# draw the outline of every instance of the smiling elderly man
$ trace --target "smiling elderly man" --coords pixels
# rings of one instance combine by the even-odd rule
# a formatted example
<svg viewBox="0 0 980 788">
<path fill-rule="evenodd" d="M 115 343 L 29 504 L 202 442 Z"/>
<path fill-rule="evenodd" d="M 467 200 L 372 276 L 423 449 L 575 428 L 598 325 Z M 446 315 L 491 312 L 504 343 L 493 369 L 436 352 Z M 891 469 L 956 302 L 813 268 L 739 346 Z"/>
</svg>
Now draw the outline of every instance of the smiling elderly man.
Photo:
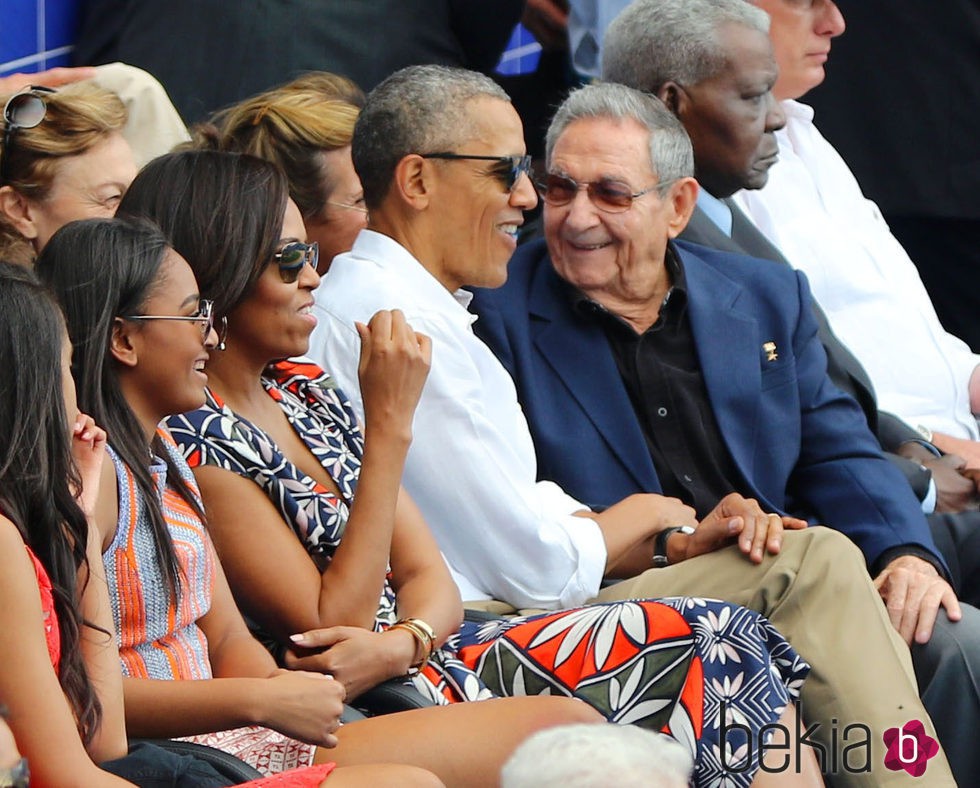
<svg viewBox="0 0 980 788">
<path fill-rule="evenodd" d="M 756 499 L 766 512 L 801 511 L 847 534 L 862 550 L 869 565 L 902 551 L 925 554 L 941 565 L 911 489 L 881 454 L 856 403 L 830 384 L 805 279 L 790 269 L 674 242 L 695 207 L 699 185 L 690 175 L 690 143 L 677 121 L 657 99 L 618 84 L 589 86 L 572 94 L 559 110 L 549 130 L 547 175 L 543 185 L 545 241 L 525 245 L 513 258 L 505 287 L 475 295 L 476 329 L 512 374 L 534 439 L 540 477 L 556 481 L 581 500 L 600 506 L 638 492 L 661 493 L 686 501 L 701 517 L 732 491 Z M 956 618 L 960 607 L 948 585 L 936 574 L 899 624 L 907 638 L 928 639 L 941 600 Z M 679 589 L 717 594 L 739 568 L 708 565 L 700 580 L 673 578 Z M 862 626 L 874 618 L 839 599 L 827 612 L 838 626 Z M 659 584 L 649 574 L 621 584 L 616 592 L 652 593 Z M 863 777 L 876 786 L 899 777 L 880 769 Z M 854 719 L 854 709 L 838 709 L 838 720 Z M 850 637 L 838 630 L 834 645 L 841 648 Z M 871 725 L 877 737 L 884 733 L 880 716 Z M 806 620 L 819 627 L 821 613 L 812 611 Z M 932 779 L 950 779 L 942 770 L 929 774 Z M 837 779 L 861 780 L 861 776 L 837 774 Z M 661 593 L 672 586 L 665 574 Z"/>
</svg>

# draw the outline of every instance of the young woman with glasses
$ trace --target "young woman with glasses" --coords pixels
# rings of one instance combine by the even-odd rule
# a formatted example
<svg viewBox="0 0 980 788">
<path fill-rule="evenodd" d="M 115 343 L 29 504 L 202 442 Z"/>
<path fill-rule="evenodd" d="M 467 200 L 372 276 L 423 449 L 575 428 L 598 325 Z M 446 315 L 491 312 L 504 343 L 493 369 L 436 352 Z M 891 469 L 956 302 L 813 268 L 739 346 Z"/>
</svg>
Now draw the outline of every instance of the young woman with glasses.
<svg viewBox="0 0 980 788">
<path fill-rule="evenodd" d="M 234 603 L 206 532 L 195 479 L 167 433 L 157 427 L 166 414 L 197 408 L 204 402 L 207 359 L 220 355 L 209 302 L 202 302 L 192 270 L 157 231 L 142 223 L 119 220 L 91 220 L 69 224 L 55 235 L 38 260 L 37 269 L 62 300 L 75 346 L 72 363 L 79 380 L 80 399 L 97 412 L 112 436 L 96 516 L 119 641 L 129 734 L 148 737 L 184 737 L 226 750 L 266 773 L 325 760 L 341 764 L 327 784 L 437 785 L 438 779 L 420 766 L 430 766 L 448 778 L 466 766 L 491 775 L 522 736 L 548 724 L 588 716 L 582 705 L 559 700 L 495 712 L 492 707 L 433 718 L 434 708 L 356 722 L 338 729 L 345 687 L 321 674 L 278 670 L 270 654 L 252 637 Z M 504 719 L 508 733 L 492 743 L 474 740 L 453 751 L 433 754 L 432 739 L 462 727 L 479 729 L 485 719 Z M 285 249 L 276 263 L 287 277 L 297 278 L 296 258 Z"/>
<path fill-rule="evenodd" d="M 29 264 L 56 230 L 69 221 L 82 218 L 112 216 L 125 189 L 137 172 L 132 152 L 122 134 L 127 118 L 125 107 L 116 95 L 88 82 L 81 82 L 56 90 L 43 87 L 29 87 L 11 96 L 0 99 L 4 106 L 0 147 L 0 259 Z"/>
</svg>

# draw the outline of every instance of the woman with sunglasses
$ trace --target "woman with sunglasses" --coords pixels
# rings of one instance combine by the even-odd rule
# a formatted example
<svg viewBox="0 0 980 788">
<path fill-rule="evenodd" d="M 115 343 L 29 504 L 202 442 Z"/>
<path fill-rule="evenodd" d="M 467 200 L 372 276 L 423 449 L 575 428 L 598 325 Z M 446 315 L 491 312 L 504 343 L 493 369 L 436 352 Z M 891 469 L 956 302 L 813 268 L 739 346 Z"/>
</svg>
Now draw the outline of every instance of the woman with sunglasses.
<svg viewBox="0 0 980 788">
<path fill-rule="evenodd" d="M 95 410 L 113 435 L 97 513 L 125 680 L 126 715 L 131 735 L 154 737 L 192 736 L 192 740 L 224 749 L 267 773 L 324 759 L 342 764 L 327 784 L 436 785 L 436 777 L 417 766 L 383 765 L 400 763 L 429 765 L 447 780 L 464 768 L 491 775 L 523 736 L 549 723 L 586 717 L 588 710 L 565 701 L 471 710 L 432 719 L 433 709 L 356 722 L 337 731 L 343 685 L 322 675 L 278 670 L 271 656 L 249 633 L 237 610 L 204 528 L 202 509 L 194 478 L 167 434 L 156 427 L 166 414 L 201 406 L 207 378 L 202 369 L 219 338 L 213 329 L 210 302 L 201 301 L 192 271 L 154 228 L 120 220 L 93 220 L 69 224 L 56 234 L 37 262 L 38 271 L 62 299 L 76 348 L 73 358 L 82 401 Z M 499 719 L 509 728 L 492 747 L 485 742 L 468 743 L 451 752 L 435 753 L 429 737 Z"/>
<path fill-rule="evenodd" d="M 568 694 L 582 698 L 613 720 L 673 731 L 699 761 L 698 783 L 708 784 L 721 773 L 735 784 L 748 784 L 758 763 L 749 754 L 742 775 L 719 767 L 715 748 L 723 745 L 702 708 L 703 681 L 736 682 L 751 675 L 763 679 L 774 723 L 789 700 L 786 684 L 803 678 L 806 667 L 764 619 L 734 606 L 712 602 L 694 612 L 684 599 L 665 602 L 632 601 L 481 624 L 463 623 L 459 595 L 427 526 L 399 485 L 411 433 L 413 414 L 428 365 L 429 340 L 412 332 L 399 312 L 382 312 L 357 329 L 362 339 L 361 380 L 366 415 L 363 433 L 346 399 L 326 373 L 309 363 L 280 360 L 304 354 L 315 321 L 311 317 L 312 292 L 318 284 L 315 247 L 304 244 L 298 212 L 287 206 L 281 230 L 262 237 L 251 231 L 262 212 L 280 214 L 283 196 L 268 204 L 273 192 L 236 186 L 237 172 L 257 166 L 256 160 L 204 151 L 173 154 L 154 161 L 136 178 L 120 210 L 156 220 L 194 269 L 203 294 L 214 299 L 216 314 L 228 317 L 227 349 L 209 359 L 209 389 L 204 407 L 167 421 L 196 474 L 209 514 L 209 527 L 239 605 L 291 667 L 325 671 L 344 684 L 351 698 L 382 681 L 402 677 L 437 703 L 479 700 L 498 694 Z M 718 635 L 717 621 L 744 620 L 745 644 Z"/>
<path fill-rule="evenodd" d="M 358 232 L 367 225 L 362 189 L 351 160 L 351 144 L 354 126 L 364 99 L 359 88 L 347 78 L 324 72 L 312 72 L 282 86 L 245 100 L 217 114 L 208 125 L 196 129 L 199 137 L 220 149 L 250 154 L 274 162 L 286 174 L 290 196 L 301 212 L 308 240 L 319 245 L 319 273 L 325 273 L 334 256 L 350 249 Z"/>
<path fill-rule="evenodd" d="M 0 149 L 0 258 L 29 265 L 56 230 L 69 221 L 82 218 L 112 216 L 125 189 L 137 172 L 132 152 L 122 133 L 127 117 L 125 107 L 116 95 L 86 81 L 57 89 L 31 87 L 0 101 L 4 103 Z"/>
</svg>

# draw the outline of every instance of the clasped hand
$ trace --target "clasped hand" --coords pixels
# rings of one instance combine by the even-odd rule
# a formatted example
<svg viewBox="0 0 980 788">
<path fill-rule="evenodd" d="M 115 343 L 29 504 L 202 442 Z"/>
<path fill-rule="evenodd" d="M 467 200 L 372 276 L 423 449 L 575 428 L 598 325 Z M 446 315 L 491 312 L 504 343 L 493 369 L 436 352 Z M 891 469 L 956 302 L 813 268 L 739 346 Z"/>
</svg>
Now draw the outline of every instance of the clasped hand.
<svg viewBox="0 0 980 788">
<path fill-rule="evenodd" d="M 321 673 L 278 669 L 262 684 L 265 699 L 262 724 L 293 738 L 312 744 L 325 747 L 335 747 L 338 743 L 335 733 L 339 726 L 346 692 L 342 684 Z"/>
<path fill-rule="evenodd" d="M 382 682 L 407 672 L 414 657 L 415 643 L 411 636 L 401 632 L 381 633 L 350 626 L 336 626 L 307 632 L 292 636 L 294 646 L 287 650 L 285 660 L 287 667 L 329 674 L 344 686 L 348 698 L 355 698 Z"/>
<path fill-rule="evenodd" d="M 807 527 L 806 520 L 764 512 L 756 500 L 746 498 L 736 493 L 731 493 L 721 500 L 718 504 L 697 526 L 692 535 L 674 534 L 668 542 L 668 558 L 674 563 L 718 550 L 736 541 L 740 551 L 754 563 L 761 563 L 765 552 L 774 555 L 780 552 L 784 530 L 800 530 Z"/>
</svg>

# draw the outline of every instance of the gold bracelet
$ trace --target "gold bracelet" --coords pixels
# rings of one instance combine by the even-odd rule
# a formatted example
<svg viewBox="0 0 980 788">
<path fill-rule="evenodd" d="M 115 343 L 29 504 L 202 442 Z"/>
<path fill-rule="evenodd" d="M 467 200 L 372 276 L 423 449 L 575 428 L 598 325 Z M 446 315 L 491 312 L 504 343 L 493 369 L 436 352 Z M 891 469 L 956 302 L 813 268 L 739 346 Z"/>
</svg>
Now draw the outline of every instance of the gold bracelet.
<svg viewBox="0 0 980 788">
<path fill-rule="evenodd" d="M 402 629 L 410 633 L 416 641 L 417 646 L 415 659 L 410 667 L 417 670 L 421 668 L 429 659 L 435 646 L 436 640 L 436 634 L 430 625 L 418 618 L 406 618 L 396 622 L 388 629 Z"/>
</svg>

